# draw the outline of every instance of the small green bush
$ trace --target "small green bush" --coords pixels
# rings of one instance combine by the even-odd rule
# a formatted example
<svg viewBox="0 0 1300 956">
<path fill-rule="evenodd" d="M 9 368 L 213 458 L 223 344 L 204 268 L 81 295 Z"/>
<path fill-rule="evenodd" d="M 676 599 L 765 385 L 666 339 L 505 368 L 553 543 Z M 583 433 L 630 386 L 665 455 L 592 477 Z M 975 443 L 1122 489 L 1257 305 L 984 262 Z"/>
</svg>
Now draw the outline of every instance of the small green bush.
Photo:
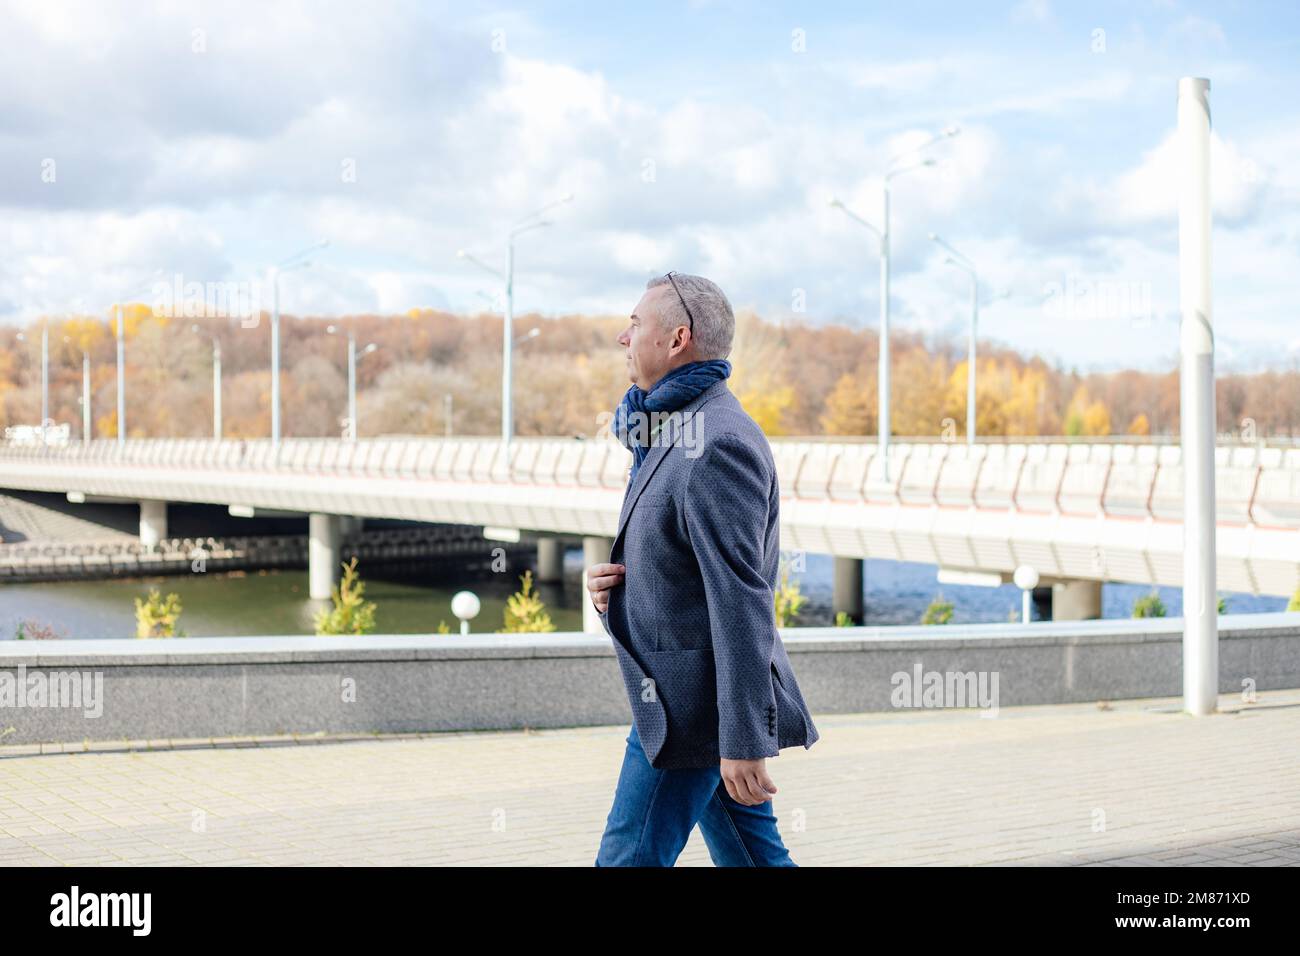
<svg viewBox="0 0 1300 956">
<path fill-rule="evenodd" d="M 176 625 L 183 608 L 178 595 L 170 592 L 164 600 L 156 588 L 151 588 L 145 601 L 136 596 L 134 600 L 137 624 L 137 638 L 143 639 L 185 637 L 184 631 L 177 632 Z"/>
<path fill-rule="evenodd" d="M 354 555 L 349 563 L 342 565 L 343 573 L 342 580 L 332 589 L 331 600 L 334 608 L 328 610 L 322 609 L 316 613 L 314 622 L 316 636 L 362 635 L 373 632 L 375 628 L 376 603 L 364 599 L 365 584 L 360 579 L 356 569 L 358 559 Z"/>
<path fill-rule="evenodd" d="M 921 625 L 942 625 L 950 623 L 953 615 L 954 607 L 952 603 L 944 600 L 941 593 L 927 607 L 921 619 Z"/>
<path fill-rule="evenodd" d="M 521 576 L 522 588 L 508 599 L 504 614 L 504 633 L 532 633 L 551 632 L 557 630 L 539 596 L 532 591 L 532 577 L 530 568 Z"/>
<path fill-rule="evenodd" d="M 1132 618 L 1146 618 L 1165 617 L 1167 613 L 1166 607 L 1154 589 L 1151 593 L 1137 600 L 1133 606 Z"/>
<path fill-rule="evenodd" d="M 782 569 L 779 584 L 774 593 L 774 609 L 777 627 L 787 627 L 792 625 L 800 610 L 807 601 L 807 597 L 801 594 L 798 581 L 791 582 L 789 576 L 789 568 L 787 564 Z"/>
</svg>

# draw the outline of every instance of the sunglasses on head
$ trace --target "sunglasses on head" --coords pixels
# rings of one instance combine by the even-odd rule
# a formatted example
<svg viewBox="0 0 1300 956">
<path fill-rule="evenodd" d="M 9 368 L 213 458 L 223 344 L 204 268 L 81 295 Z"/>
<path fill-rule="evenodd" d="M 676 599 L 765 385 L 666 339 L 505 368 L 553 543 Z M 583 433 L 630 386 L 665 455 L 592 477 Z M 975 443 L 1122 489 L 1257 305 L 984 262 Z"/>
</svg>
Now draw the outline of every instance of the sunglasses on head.
<svg viewBox="0 0 1300 956">
<path fill-rule="evenodd" d="M 678 296 L 681 303 L 688 317 L 690 324 L 690 330 L 693 338 L 693 316 L 688 307 L 685 300 L 675 282 L 674 275 L 676 275 L 675 271 L 670 271 L 665 276 L 670 282 Z"/>
</svg>

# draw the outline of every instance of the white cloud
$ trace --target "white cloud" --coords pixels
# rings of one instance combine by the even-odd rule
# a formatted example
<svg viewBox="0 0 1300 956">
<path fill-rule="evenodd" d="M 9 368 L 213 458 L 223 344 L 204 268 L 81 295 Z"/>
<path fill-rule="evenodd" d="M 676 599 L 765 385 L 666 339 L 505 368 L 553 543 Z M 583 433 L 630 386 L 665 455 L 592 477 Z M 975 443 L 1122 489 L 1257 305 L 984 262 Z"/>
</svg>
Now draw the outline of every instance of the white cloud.
<svg viewBox="0 0 1300 956">
<path fill-rule="evenodd" d="M 11 6 L 0 17 L 12 54 L 0 62 L 0 89 L 16 91 L 0 103 L 0 210 L 11 227 L 0 238 L 0 314 L 19 321 L 79 298 L 103 306 L 157 266 L 208 280 L 251 275 L 325 234 L 334 244 L 285 287 L 285 308 L 330 314 L 436 305 L 478 310 L 489 279 L 453 256 L 462 247 L 504 266 L 506 231 L 522 215 L 570 190 L 576 202 L 554 210 L 554 227 L 520 236 L 515 250 L 519 310 L 629 312 L 649 272 L 677 268 L 715 276 L 737 305 L 788 314 L 794 289 L 805 290 L 810 318 L 874 318 L 879 303 L 875 237 L 825 204 L 832 194 L 879 224 L 882 174 L 892 156 L 955 120 L 964 132 L 926 152 L 940 165 L 896 178 L 893 211 L 894 313 L 901 328 L 949 328 L 963 314 L 963 279 L 937 259 L 925 233 L 939 231 L 979 264 L 988 284 L 1012 286 L 1018 298 L 989 310 L 986 329 L 1032 348 L 1061 349 L 1061 332 L 1042 319 L 1042 289 L 1061 276 L 1151 283 L 1155 298 L 1167 302 L 1176 268 L 1173 140 L 1138 139 L 1132 130 L 1167 128 L 1172 93 L 1154 121 L 1148 102 L 1167 80 L 1159 50 L 1143 50 L 1142 64 L 1115 54 L 1070 62 L 1049 45 L 1009 50 L 978 39 L 921 54 L 780 56 L 758 64 L 720 59 L 710 77 L 674 77 L 671 50 L 657 43 L 649 54 L 666 69 L 664 88 L 629 94 L 611 64 L 579 66 L 544 46 L 549 24 L 507 13 L 465 16 L 408 2 L 377 8 L 317 4 L 158 6 L 147 16 L 109 4 Z M 1288 116 L 1277 115 L 1257 134 L 1215 138 L 1216 308 L 1234 332 L 1286 342 L 1290 283 L 1300 232 L 1300 141 Z M 1137 353 L 1159 355 L 1162 330 L 1131 330 Z M 1089 357 L 1107 353 L 1106 338 L 1086 335 L 1070 347 Z M 57 157 L 58 183 L 41 184 L 39 161 Z M 1019 14 L 1040 23 L 1053 15 L 1047 4 L 1027 4 Z M 490 31 L 505 28 L 508 51 L 492 53 Z M 205 30 L 207 53 L 190 50 L 193 29 Z M 355 182 L 341 176 L 344 161 L 355 162 Z"/>
</svg>

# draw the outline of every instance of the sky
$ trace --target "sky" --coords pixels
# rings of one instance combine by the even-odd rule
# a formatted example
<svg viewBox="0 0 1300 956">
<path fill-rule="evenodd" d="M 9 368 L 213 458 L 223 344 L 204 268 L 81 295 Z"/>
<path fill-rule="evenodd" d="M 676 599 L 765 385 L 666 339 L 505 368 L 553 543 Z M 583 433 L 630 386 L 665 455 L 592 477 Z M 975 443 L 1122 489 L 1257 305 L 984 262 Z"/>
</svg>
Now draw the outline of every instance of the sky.
<svg viewBox="0 0 1300 956">
<path fill-rule="evenodd" d="M 776 321 L 879 326 L 879 246 L 874 233 L 829 204 L 835 198 L 876 227 L 882 222 L 882 177 L 892 162 L 936 161 L 893 178 L 891 328 L 964 341 L 970 317 L 970 279 L 928 235 L 937 233 L 976 267 L 982 338 L 1080 370 L 1176 368 L 1178 357 L 1176 84 L 1185 75 L 1211 79 L 1215 368 L 1239 372 L 1300 363 L 1300 5 L 1292 3 L 1028 2 L 531 4 L 268 2 L 44 2 L 0 2 L 0 323 L 25 324 L 43 314 L 104 313 L 124 296 L 147 302 L 154 282 L 264 285 L 267 269 L 325 238 L 330 242 L 279 284 L 285 312 L 327 316 L 437 308 L 476 312 L 501 306 L 500 281 L 456 252 L 504 269 L 511 226 L 570 193 L 515 242 L 516 312 L 630 314 L 649 277 L 673 269 L 714 278 L 734 303 Z M 960 132 L 897 158 L 952 126 Z"/>
</svg>

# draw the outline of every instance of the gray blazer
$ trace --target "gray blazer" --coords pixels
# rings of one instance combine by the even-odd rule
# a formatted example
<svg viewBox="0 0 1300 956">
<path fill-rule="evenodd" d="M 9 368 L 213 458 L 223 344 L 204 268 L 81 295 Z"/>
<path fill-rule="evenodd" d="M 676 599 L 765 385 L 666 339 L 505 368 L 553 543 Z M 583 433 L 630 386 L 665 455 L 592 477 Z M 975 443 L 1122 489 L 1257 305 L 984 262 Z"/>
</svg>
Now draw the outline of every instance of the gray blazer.
<svg viewBox="0 0 1300 956">
<path fill-rule="evenodd" d="M 724 379 L 714 384 L 666 420 L 626 493 L 609 561 L 626 565 L 623 583 L 610 590 L 607 611 L 599 616 L 613 639 L 641 745 L 654 768 L 717 767 L 721 758 L 752 759 L 777 756 L 781 748 L 812 745 L 819 738 L 775 624 L 774 595 L 779 569 L 779 489 L 775 464 L 765 434 L 743 409 Z"/>
</svg>

